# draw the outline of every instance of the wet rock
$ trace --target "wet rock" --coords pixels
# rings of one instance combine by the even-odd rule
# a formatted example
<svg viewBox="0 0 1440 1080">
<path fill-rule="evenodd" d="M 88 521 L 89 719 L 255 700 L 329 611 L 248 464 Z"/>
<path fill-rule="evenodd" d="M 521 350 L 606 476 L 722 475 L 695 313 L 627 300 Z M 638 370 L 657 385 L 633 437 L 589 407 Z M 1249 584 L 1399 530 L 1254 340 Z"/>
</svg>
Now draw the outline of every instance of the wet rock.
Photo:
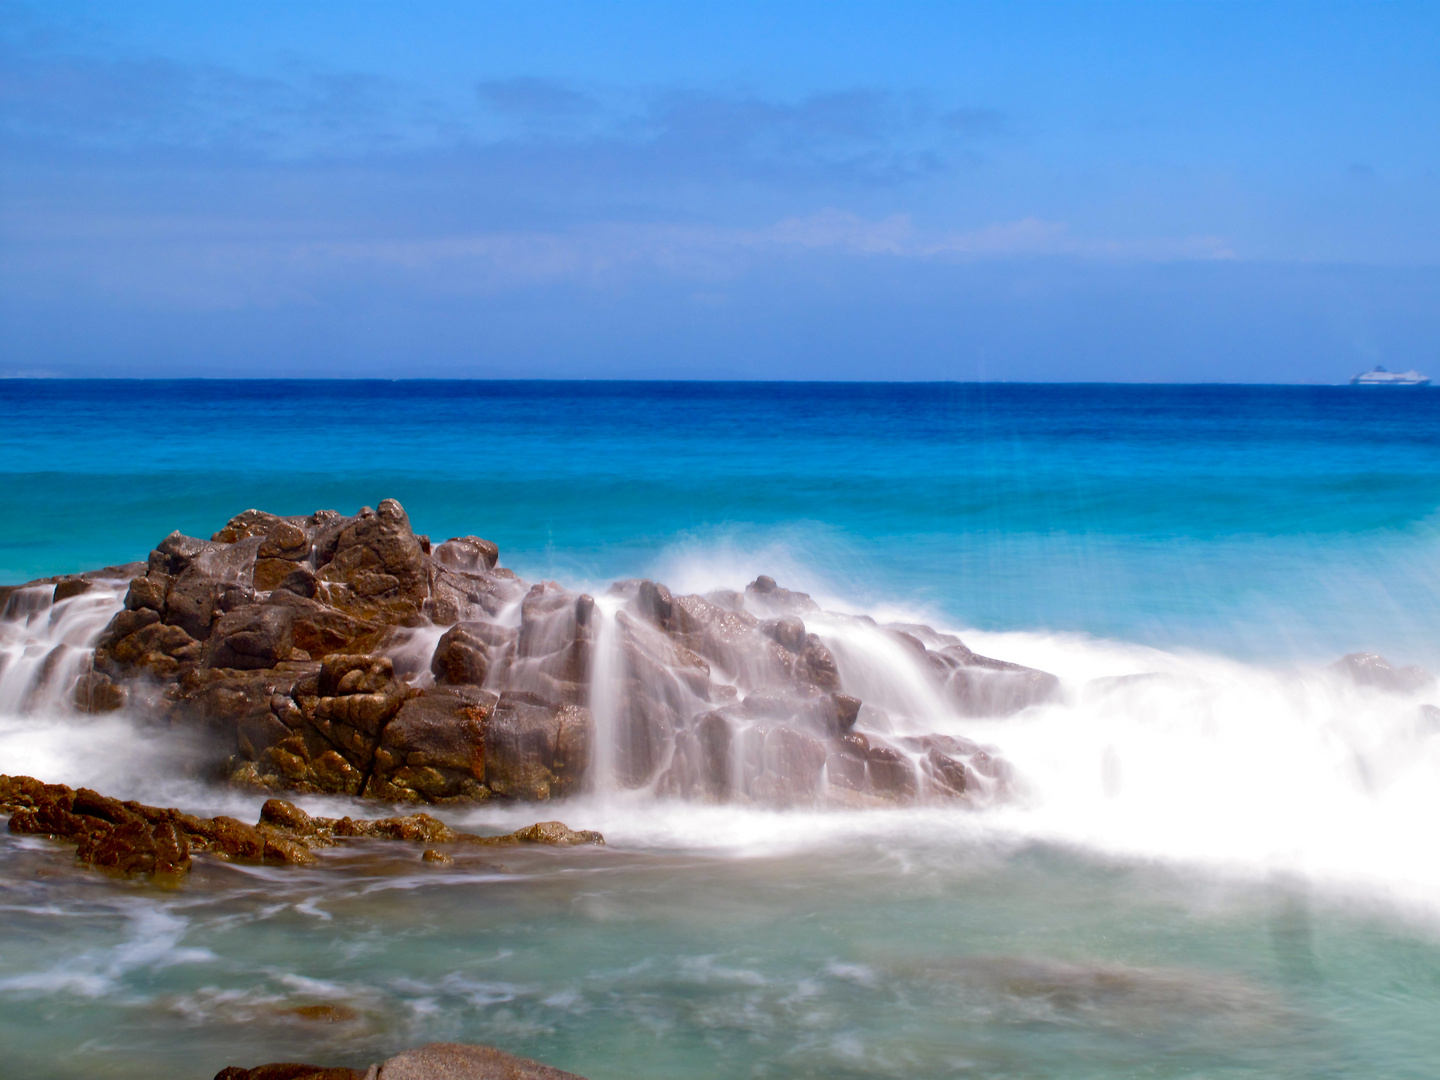
<svg viewBox="0 0 1440 1080">
<path fill-rule="evenodd" d="M 538 800 L 580 790 L 592 779 L 593 699 L 604 703 L 616 783 L 694 798 L 782 802 L 823 797 L 830 788 L 870 798 L 989 797 L 1002 788 L 1004 765 L 989 756 L 883 737 L 892 727 L 882 710 L 845 693 L 841 665 L 864 663 L 864 624 L 902 644 L 908 663 L 963 715 L 1002 715 L 1058 697 L 1054 676 L 972 653 L 959 639 L 916 624 L 881 627 L 862 617 L 810 618 L 814 601 L 761 575 L 743 591 L 675 597 L 660 581 L 617 582 L 618 611 L 550 581 L 529 586 L 499 564 L 496 546 L 471 535 L 433 546 L 414 534 L 400 504 L 387 500 L 348 518 L 329 510 L 298 518 L 246 510 L 207 541 L 172 533 L 152 553 L 73 688 L 77 707 L 94 711 L 125 707 L 199 730 L 220 748 L 216 765 L 236 783 L 258 791 L 355 794 L 411 803 L 498 798 Z M 53 603 L 59 581 L 9 592 L 5 607 Z M 856 632 L 828 639 L 807 629 L 847 619 Z M 869 733 L 876 741 L 862 751 L 850 736 Z"/>
<path fill-rule="evenodd" d="M 55 583 L 53 597 L 53 603 L 57 604 L 63 601 L 88 592 L 93 586 L 93 582 L 80 578 L 72 578 Z"/>
<path fill-rule="evenodd" d="M 165 610 L 165 601 L 172 579 L 167 575 L 147 575 L 132 580 L 124 602 L 127 609 L 132 611 L 141 610 L 149 610 L 155 612 L 157 616 Z"/>
<path fill-rule="evenodd" d="M 262 807 L 259 823 L 275 826 L 304 834 L 314 830 L 313 820 L 310 815 L 289 801 L 278 799 L 269 799 Z"/>
<path fill-rule="evenodd" d="M 968 781 L 964 765 L 935 748 L 930 748 L 923 760 L 923 771 L 933 788 L 947 794 L 964 795 L 967 789 Z"/>
<path fill-rule="evenodd" d="M 422 854 L 422 860 L 426 862 L 447 865 L 453 864 L 455 860 L 452 856 L 447 853 L 434 849 L 426 849 Z"/>
<path fill-rule="evenodd" d="M 202 641 L 209 637 L 220 597 L 220 582 L 205 574 L 199 567 L 190 567 L 175 580 L 167 593 L 165 615 L 167 624 L 184 630 L 192 639 Z"/>
<path fill-rule="evenodd" d="M 223 528 L 212 535 L 211 540 L 218 543 L 233 544 L 243 539 L 266 536 L 274 526 L 286 520 L 276 515 L 254 509 L 250 509 L 236 515 Z"/>
<path fill-rule="evenodd" d="M 221 816 L 212 819 L 208 837 L 211 851 L 222 858 L 234 858 L 246 861 L 262 861 L 265 853 L 265 837 L 258 829 L 227 816 Z"/>
<path fill-rule="evenodd" d="M 282 864 L 310 864 L 316 862 L 315 850 L 349 839 L 378 839 L 430 845 L 456 843 L 490 846 L 529 844 L 564 846 L 605 843 L 599 832 L 574 830 L 558 821 L 540 822 L 504 836 L 486 837 L 457 832 L 440 820 L 423 813 L 377 819 L 315 818 L 286 800 L 270 799 L 253 827 L 231 817 L 200 818 L 179 811 L 117 800 L 87 789 L 73 790 L 63 785 L 48 785 L 30 777 L 0 775 L 0 810 L 11 811 L 10 831 L 74 842 L 81 862 L 120 873 L 175 878 L 189 870 L 193 852 L 204 852 L 224 861 Z"/>
<path fill-rule="evenodd" d="M 677 764 L 678 794 L 706 797 L 714 801 L 726 801 L 733 796 L 734 781 L 732 755 L 735 738 L 730 720 L 723 713 L 711 712 L 702 716 L 686 734 L 685 753 Z"/>
<path fill-rule="evenodd" d="M 469 686 L 440 689 L 409 699 L 384 729 L 381 745 L 376 752 L 374 773 L 365 792 L 371 796 L 402 801 L 436 801 L 444 799 L 484 799 L 491 793 L 484 783 L 486 775 L 486 726 L 496 707 L 498 695 Z"/>
<path fill-rule="evenodd" d="M 148 574 L 165 574 L 172 578 L 177 577 L 191 566 L 201 555 L 214 550 L 213 543 L 185 535 L 175 531 L 165 538 L 151 553 L 148 564 Z"/>
<path fill-rule="evenodd" d="M 287 572 L 274 587 L 275 590 L 286 592 L 301 598 L 312 599 L 316 596 L 319 588 L 319 579 L 309 567 L 303 566 L 290 567 L 287 563 Z"/>
<path fill-rule="evenodd" d="M 642 617 L 665 629 L 672 629 L 674 609 L 673 599 L 669 589 L 665 586 L 649 580 L 641 580 L 639 584 L 635 600 L 636 609 Z"/>
<path fill-rule="evenodd" d="M 533 845 L 556 846 L 604 845 L 604 838 L 599 832 L 590 830 L 573 830 L 560 821 L 539 822 L 511 833 L 498 836 L 478 836 L 471 834 L 458 834 L 458 839 L 468 844 L 482 846 L 502 846 Z"/>
<path fill-rule="evenodd" d="M 507 691 L 499 696 L 485 731 L 484 759 L 486 784 L 497 796 L 540 801 L 577 791 L 585 778 L 593 735 L 593 720 L 588 709 L 573 705 L 557 705 L 535 696 Z"/>
<path fill-rule="evenodd" d="M 820 793 L 822 774 L 828 755 L 823 743 L 813 735 L 789 727 L 777 727 L 766 733 L 763 742 L 763 771 L 752 784 L 752 795 L 771 805 L 783 805 L 813 801 Z"/>
<path fill-rule="evenodd" d="M 1433 676 L 1422 668 L 1415 666 L 1396 668 L 1384 657 L 1371 653 L 1352 653 L 1343 658 L 1331 667 L 1358 685 L 1400 693 L 1410 693 L 1423 687 L 1433 681 Z"/>
<path fill-rule="evenodd" d="M 860 744 L 851 739 L 840 739 L 831 744 L 825 764 L 826 780 L 831 788 L 852 792 L 862 792 L 867 789 L 868 781 L 866 763 L 868 744 Z"/>
<path fill-rule="evenodd" d="M 790 652 L 798 654 L 802 652 L 807 642 L 807 633 L 804 621 L 795 616 L 786 616 L 781 618 L 768 621 L 761 624 L 761 631 Z"/>
<path fill-rule="evenodd" d="M 258 1066 L 254 1068 L 227 1067 L 216 1074 L 215 1080 L 368 1080 L 449 1080 L 584 1080 L 579 1076 L 487 1046 L 450 1043 L 433 1043 L 398 1054 L 366 1072 L 304 1064 L 281 1063 Z"/>
<path fill-rule="evenodd" d="M 271 668 L 290 658 L 294 648 L 294 615 L 289 608 L 273 605 L 251 605 L 223 614 L 219 620 L 205 658 L 209 666 L 218 668 L 249 669 Z"/>
<path fill-rule="evenodd" d="M 958 706 L 964 715 L 981 717 L 1006 716 L 1031 706 L 1060 700 L 1060 683 L 1054 675 L 1017 664 L 977 655 L 962 645 L 951 645 L 936 651 L 928 651 L 927 657 L 947 696 Z"/>
<path fill-rule="evenodd" d="M 295 1063 L 274 1063 L 247 1069 L 236 1067 L 226 1067 L 216 1074 L 214 1080 L 369 1080 L 370 1073 L 342 1067 L 324 1067 L 315 1065 Z"/>
<path fill-rule="evenodd" d="M 287 612 L 291 622 L 291 636 L 294 649 L 302 650 L 311 658 L 320 659 L 329 655 L 364 653 L 374 648 L 386 634 L 386 623 L 358 617 L 327 604 L 286 589 L 277 589 L 268 597 L 267 605 Z"/>
<path fill-rule="evenodd" d="M 866 769 L 869 786 L 877 794 L 894 797 L 907 797 L 916 794 L 916 773 L 910 759 L 898 750 L 887 746 L 871 746 L 866 756 Z"/>
<path fill-rule="evenodd" d="M 92 670 L 81 675 L 76 685 L 74 699 L 76 710 L 87 713 L 101 713 L 114 711 L 124 708 L 127 703 L 128 696 L 125 688 L 115 683 L 103 673 Z"/>
<path fill-rule="evenodd" d="M 475 536 L 465 536 L 450 539 L 434 548 L 433 555 L 438 563 L 456 570 L 467 571 L 488 571 L 494 569 L 498 562 L 499 552 L 498 546 L 492 542 Z"/>
<path fill-rule="evenodd" d="M 745 602 L 759 611 L 781 613 L 802 613 L 819 610 L 818 606 L 808 594 L 779 587 L 773 578 L 766 575 L 760 575 L 745 588 Z"/>
<path fill-rule="evenodd" d="M 796 667 L 796 678 L 825 691 L 839 691 L 842 686 L 837 664 L 833 655 L 815 634 L 807 634 Z"/>
<path fill-rule="evenodd" d="M 484 683 L 490 667 L 491 645 L 464 624 L 458 624 L 445 633 L 438 642 L 431 664 L 431 671 L 439 684 L 468 684 L 479 686 Z"/>
<path fill-rule="evenodd" d="M 358 837 L 379 838 L 434 844 L 455 841 L 460 835 L 435 817 L 422 813 L 370 820 L 355 820 L 347 817 L 329 825 L 335 836 L 354 838 Z"/>
<path fill-rule="evenodd" d="M 525 594 L 527 588 L 512 571 L 497 566 L 490 570 L 463 570 L 432 560 L 430 568 L 430 596 L 421 607 L 424 614 L 436 625 L 451 625 L 460 621 L 494 618 Z"/>
<path fill-rule="evenodd" d="M 191 864 L 188 839 L 162 811 L 146 815 L 139 806 L 126 805 L 85 788 L 75 792 L 60 785 L 42 785 L 28 777 L 0 777 L 0 805 L 13 810 L 9 826 L 11 832 L 44 836 L 76 843 L 79 861 L 119 873 L 172 877 L 185 873 Z"/>
<path fill-rule="evenodd" d="M 290 562 L 297 562 L 309 558 L 311 547 L 310 538 L 306 531 L 296 523 L 282 519 L 271 526 L 256 553 L 257 559 L 278 559 Z"/>
<path fill-rule="evenodd" d="M 333 605 L 365 619 L 379 618 L 401 623 L 409 616 L 418 616 L 428 593 L 427 557 L 412 530 L 407 516 L 397 500 L 385 499 L 375 511 L 366 508 L 342 526 L 318 576 L 324 582 L 346 587 L 327 589 L 327 597 Z"/>
<path fill-rule="evenodd" d="M 584 1080 L 575 1074 L 506 1053 L 493 1047 L 452 1043 L 432 1043 L 394 1056 L 380 1065 L 377 1080 Z"/>
</svg>

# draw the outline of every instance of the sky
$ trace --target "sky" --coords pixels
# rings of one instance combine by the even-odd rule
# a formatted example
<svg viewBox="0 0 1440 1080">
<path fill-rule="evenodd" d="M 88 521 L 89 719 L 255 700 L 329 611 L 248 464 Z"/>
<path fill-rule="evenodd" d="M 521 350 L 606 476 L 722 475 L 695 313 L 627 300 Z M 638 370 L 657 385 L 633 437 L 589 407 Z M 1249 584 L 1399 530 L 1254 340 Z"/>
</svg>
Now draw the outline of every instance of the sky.
<svg viewBox="0 0 1440 1080">
<path fill-rule="evenodd" d="M 1440 372 L 1440 5 L 1367 3 L 751 3 L 225 2 L 0 3 L 0 376 L 840 379 L 1334 383 L 1376 364 Z"/>
</svg>

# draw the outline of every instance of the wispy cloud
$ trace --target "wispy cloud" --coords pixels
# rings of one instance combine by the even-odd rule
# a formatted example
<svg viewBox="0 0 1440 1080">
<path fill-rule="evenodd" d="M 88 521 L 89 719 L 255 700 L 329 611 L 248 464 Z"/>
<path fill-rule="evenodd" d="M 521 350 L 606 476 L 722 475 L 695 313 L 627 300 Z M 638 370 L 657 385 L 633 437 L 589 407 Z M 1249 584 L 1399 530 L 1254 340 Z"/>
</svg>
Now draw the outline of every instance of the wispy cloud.
<svg viewBox="0 0 1440 1080">
<path fill-rule="evenodd" d="M 610 292 L 644 280 L 668 279 L 701 287 L 720 286 L 758 272 L 803 264 L 878 261 L 915 266 L 1035 259 L 1134 263 L 1227 260 L 1235 256 L 1223 238 L 1200 236 L 1130 240 L 1077 236 L 1065 224 L 1028 218 L 967 231 L 920 230 L 906 214 L 871 220 L 846 211 L 830 210 L 818 214 L 787 217 L 757 228 L 667 223 L 596 223 L 560 230 L 513 230 L 422 238 L 297 240 L 277 232 L 246 231 L 221 220 L 108 220 L 83 247 L 46 243 L 42 230 L 18 247 L 33 283 L 83 279 L 87 288 L 114 301 L 213 310 L 316 304 L 337 283 L 364 279 L 440 295 L 492 294 L 557 284 Z M 16 279 L 10 287 L 26 292 L 32 284 Z"/>
<path fill-rule="evenodd" d="M 1225 260 L 1236 257 L 1230 245 L 1221 237 L 1199 236 L 1129 240 L 1077 237 L 1066 224 L 1033 219 L 996 223 L 971 231 L 947 232 L 918 230 L 907 214 L 872 220 L 844 211 L 832 210 L 803 217 L 788 217 L 757 229 L 667 224 L 607 224 L 557 232 L 517 232 L 411 241 L 317 244 L 306 248 L 307 254 L 384 263 L 415 270 L 468 263 L 488 285 L 563 279 L 599 280 L 630 268 L 658 269 L 679 275 L 715 279 L 745 272 L 758 261 L 801 254 L 922 260 L 972 260 L 1030 257 L 1059 257 L 1137 261 Z"/>
<path fill-rule="evenodd" d="M 1004 116 L 990 108 L 945 106 L 922 94 L 866 87 L 783 99 L 753 93 L 669 87 L 590 86 L 536 76 L 476 81 L 471 95 L 455 97 L 371 73 L 296 66 L 263 74 L 160 57 L 88 51 L 74 40 L 0 35 L 0 138 L 33 154 L 40 148 L 121 150 L 131 154 L 177 150 L 259 161 L 383 157 L 400 154 L 463 152 L 507 165 L 538 150 L 566 162 L 577 175 L 618 170 L 635 177 L 788 182 L 805 181 L 894 183 L 973 163 L 976 145 L 1003 132 Z"/>
</svg>

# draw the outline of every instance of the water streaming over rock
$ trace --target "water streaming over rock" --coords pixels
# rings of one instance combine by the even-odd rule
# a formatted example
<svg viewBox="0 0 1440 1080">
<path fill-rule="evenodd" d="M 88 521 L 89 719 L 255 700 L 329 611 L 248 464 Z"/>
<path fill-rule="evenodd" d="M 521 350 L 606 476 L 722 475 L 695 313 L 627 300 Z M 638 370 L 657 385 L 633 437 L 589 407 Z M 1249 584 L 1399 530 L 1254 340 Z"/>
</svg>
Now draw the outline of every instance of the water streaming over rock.
<svg viewBox="0 0 1440 1080">
<path fill-rule="evenodd" d="M 130 579 L 102 579 L 24 586 L 11 590 L 0 608 L 0 715 L 45 714 L 71 709 L 83 675 L 89 670 L 95 640 L 120 608 Z"/>
</svg>

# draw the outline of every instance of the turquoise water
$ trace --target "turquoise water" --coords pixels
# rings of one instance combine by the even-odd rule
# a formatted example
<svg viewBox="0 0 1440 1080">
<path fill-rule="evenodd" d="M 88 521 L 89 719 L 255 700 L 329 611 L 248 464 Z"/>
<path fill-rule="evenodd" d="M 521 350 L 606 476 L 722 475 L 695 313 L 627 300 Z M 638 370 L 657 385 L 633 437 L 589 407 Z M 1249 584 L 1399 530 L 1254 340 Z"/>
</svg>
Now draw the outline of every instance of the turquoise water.
<svg viewBox="0 0 1440 1080">
<path fill-rule="evenodd" d="M 602 580 L 645 572 L 681 573 L 698 563 L 745 572 L 776 568 L 860 604 L 900 602 L 986 629 L 1052 629 L 1266 656 L 1380 649 L 1408 662 L 1440 662 L 1438 546 L 1440 532 L 1440 392 L 1321 387 L 357 382 L 12 382 L 0 383 L 0 468 L 9 497 L 0 529 L 0 580 L 9 582 L 140 558 L 172 528 L 207 536 L 237 510 L 254 505 L 292 514 L 401 499 L 419 532 L 487 535 L 522 576 Z"/>
<path fill-rule="evenodd" d="M 517 852 L 439 870 L 382 845 L 331 851 L 316 870 L 204 866 L 174 891 L 79 870 L 61 847 L 0 833 L 0 1077 L 208 1078 L 223 1064 L 298 1059 L 362 1065 L 429 1038 L 490 1042 L 602 1080 L 625 1078 L 1431 1078 L 1440 1069 L 1440 723 L 1421 707 L 1440 703 L 1436 685 L 1398 694 L 1344 684 L 1326 665 L 1357 648 L 1440 668 L 1440 393 L 1280 387 L 0 382 L 6 511 L 0 518 L 0 581 L 139 559 L 172 528 L 206 536 L 249 505 L 293 514 L 400 498 L 420 532 L 488 535 L 522 576 L 582 583 L 652 573 L 682 589 L 742 584 L 761 571 L 814 592 L 829 606 L 934 621 L 981 650 L 1055 671 L 1065 700 L 970 731 L 1012 760 L 1024 784 L 1016 805 L 991 811 L 767 812 L 618 798 L 447 813 L 460 825 L 504 830 L 544 816 L 607 833 L 606 850 Z M 125 717 L 0 716 L 0 769 L 253 820 L 260 801 L 190 779 L 173 737 Z M 337 1020 L 307 1020 L 293 1010 L 323 1003 Z"/>
</svg>

